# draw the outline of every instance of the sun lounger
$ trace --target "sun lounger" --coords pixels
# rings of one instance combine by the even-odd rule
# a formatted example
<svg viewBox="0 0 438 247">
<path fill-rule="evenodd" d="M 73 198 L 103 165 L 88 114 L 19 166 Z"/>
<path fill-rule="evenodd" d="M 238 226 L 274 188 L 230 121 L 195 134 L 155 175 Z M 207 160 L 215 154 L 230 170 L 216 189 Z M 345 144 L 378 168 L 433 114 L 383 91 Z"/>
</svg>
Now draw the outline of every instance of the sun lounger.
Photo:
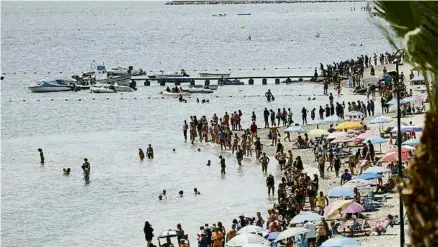
<svg viewBox="0 0 438 247">
<path fill-rule="evenodd" d="M 347 236 L 358 236 L 362 235 L 369 236 L 371 232 L 371 229 L 368 229 L 367 224 L 365 219 L 362 224 L 363 225 L 358 225 L 354 226 L 354 225 L 349 226 L 345 225 L 343 226 L 343 230 L 341 233 L 342 235 Z"/>
</svg>

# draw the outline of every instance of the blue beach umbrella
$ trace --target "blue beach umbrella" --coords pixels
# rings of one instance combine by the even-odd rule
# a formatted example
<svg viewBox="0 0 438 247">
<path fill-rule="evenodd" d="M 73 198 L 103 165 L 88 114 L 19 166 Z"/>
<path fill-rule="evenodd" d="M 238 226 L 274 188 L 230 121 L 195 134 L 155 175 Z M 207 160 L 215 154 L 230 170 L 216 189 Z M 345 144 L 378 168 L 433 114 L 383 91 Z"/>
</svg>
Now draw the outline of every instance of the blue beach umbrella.
<svg viewBox="0 0 438 247">
<path fill-rule="evenodd" d="M 360 179 L 369 180 L 374 179 L 381 178 L 384 176 L 382 175 L 377 173 L 373 173 L 372 172 L 368 173 L 364 173 L 356 177 L 356 179 Z"/>
<path fill-rule="evenodd" d="M 348 187 L 339 186 L 332 188 L 327 194 L 329 198 L 353 198 L 354 196 L 353 187 Z"/>
<path fill-rule="evenodd" d="M 310 212 L 301 212 L 301 213 L 297 215 L 293 218 L 292 219 L 290 223 L 293 224 L 305 223 L 303 222 L 305 221 L 318 221 L 322 219 L 324 217 L 316 213 Z"/>
<path fill-rule="evenodd" d="M 420 141 L 417 139 L 410 139 L 402 143 L 402 145 L 416 146 L 416 145 L 420 144 Z"/>
<path fill-rule="evenodd" d="M 373 124 L 378 124 L 387 123 L 392 121 L 392 119 L 393 118 L 384 116 L 380 116 L 378 117 L 377 117 L 373 119 L 368 123 Z"/>
<path fill-rule="evenodd" d="M 266 237 L 265 235 L 265 238 L 270 241 L 276 240 L 274 239 L 281 233 L 279 232 L 273 232 L 269 233 Z"/>
<path fill-rule="evenodd" d="M 372 144 L 376 144 L 383 143 L 387 142 L 387 139 L 385 139 L 379 136 L 373 136 L 375 137 L 370 137 L 364 140 L 364 143 L 367 143 L 369 140 Z"/>
<path fill-rule="evenodd" d="M 372 167 L 371 167 L 364 171 L 363 173 L 378 173 L 376 174 L 384 173 L 388 173 L 392 171 L 388 169 L 380 166 L 374 166 Z"/>
<path fill-rule="evenodd" d="M 336 247 L 353 246 L 360 246 L 360 243 L 356 240 L 351 238 L 345 237 L 340 237 L 342 236 L 338 237 L 331 238 L 322 243 L 321 247 Z"/>
</svg>

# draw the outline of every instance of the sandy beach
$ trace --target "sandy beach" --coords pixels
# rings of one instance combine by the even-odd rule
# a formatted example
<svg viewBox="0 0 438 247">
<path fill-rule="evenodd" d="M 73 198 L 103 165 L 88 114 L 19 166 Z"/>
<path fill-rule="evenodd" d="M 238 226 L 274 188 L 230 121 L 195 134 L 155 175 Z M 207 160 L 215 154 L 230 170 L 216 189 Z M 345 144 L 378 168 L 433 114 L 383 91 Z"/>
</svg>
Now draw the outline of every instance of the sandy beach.
<svg viewBox="0 0 438 247">
<path fill-rule="evenodd" d="M 291 132 L 291 142 L 283 141 L 285 127 L 279 128 L 281 135 L 280 139 L 285 151 L 292 150 L 294 157 L 301 156 L 304 166 L 304 170 L 308 175 L 319 174 L 317 162 L 314 161 L 314 156 L 312 148 L 304 149 L 296 149 L 293 143 L 296 141 L 298 134 Z M 369 236 L 354 237 L 364 246 L 375 247 L 384 245 L 387 246 L 399 246 L 400 230 L 400 225 L 394 225 L 394 227 L 389 227 L 385 234 L 379 235 L 374 232 Z M 271 141 L 268 137 L 269 128 L 260 128 L 262 124 L 259 119 L 258 124 L 259 128 L 257 134 L 260 138 L 263 145 L 263 150 L 271 159 L 268 170 L 275 176 L 276 182 L 276 188 L 283 175 L 278 168 L 278 163 L 274 157 L 276 153 L 276 146 L 271 146 Z M 385 218 L 388 214 L 395 215 L 399 215 L 399 193 L 390 193 L 385 204 L 376 211 L 362 213 L 370 219 L 374 219 Z M 364 123 L 366 123 L 370 131 L 380 135 L 379 124 L 368 124 L 369 120 L 384 115 L 393 117 L 396 122 L 396 106 L 391 106 L 389 114 L 381 114 L 380 97 L 376 92 L 376 114 L 371 117 L 366 117 Z M 319 179 L 319 190 L 325 194 L 332 188 L 336 186 L 340 186 L 340 177 L 336 178 L 334 172 L 326 172 L 324 179 Z M 420 95 L 425 97 L 424 90 L 424 86 L 413 86 L 409 85 L 409 74 L 412 68 L 410 65 L 403 65 L 398 69 L 406 75 L 405 83 L 407 90 L 412 89 L 414 95 Z M 401 121 L 423 127 L 424 125 L 424 113 L 422 114 L 405 116 Z M 366 96 L 362 95 L 353 95 L 353 89 L 348 87 L 344 80 L 342 93 L 354 97 L 354 100 L 366 100 Z M 376 156 L 380 157 L 396 146 L 386 143 L 381 144 L 381 153 L 377 144 L 376 146 Z M 380 77 L 384 66 L 388 71 L 395 70 L 395 65 L 391 64 L 381 66 L 379 65 L 375 67 L 376 75 Z M 408 224 L 405 224 L 405 242 L 410 243 L 408 234 L 409 228 Z M 347 163 L 342 162 L 340 172 L 349 167 Z M 305 128 L 309 131 L 316 128 L 316 125 L 306 125 Z M 329 124 L 318 125 L 320 129 L 328 129 Z M 329 93 L 335 94 L 335 90 L 329 87 Z M 369 74 L 368 68 L 364 73 L 365 79 Z M 379 201 L 383 195 L 376 195 L 376 200 Z M 384 181 L 385 183 L 389 176 L 385 174 Z M 358 147 L 353 146 L 351 150 L 355 151 Z M 245 158 L 243 163 L 248 162 L 249 158 Z M 356 176 L 359 171 L 357 165 L 356 170 Z M 251 160 L 255 162 L 255 154 Z M 418 139 L 422 133 L 417 133 Z M 299 117 L 295 116 L 296 120 Z"/>
</svg>

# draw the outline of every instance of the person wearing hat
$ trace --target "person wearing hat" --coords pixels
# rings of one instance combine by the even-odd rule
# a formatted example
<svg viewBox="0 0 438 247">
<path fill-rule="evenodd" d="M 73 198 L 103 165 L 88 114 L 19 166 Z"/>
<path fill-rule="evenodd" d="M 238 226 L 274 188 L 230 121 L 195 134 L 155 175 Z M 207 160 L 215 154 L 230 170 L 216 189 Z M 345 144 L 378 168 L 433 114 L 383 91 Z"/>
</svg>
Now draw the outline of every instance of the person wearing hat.
<svg viewBox="0 0 438 247">
<path fill-rule="evenodd" d="M 82 166 L 81 166 L 84 172 L 85 175 L 85 173 L 87 168 L 89 174 L 91 170 L 90 163 L 89 163 L 87 158 L 84 158 L 84 162 Z"/>
<path fill-rule="evenodd" d="M 40 163 L 43 164 L 44 164 L 45 159 L 44 156 L 43 150 L 40 148 L 38 148 L 38 151 L 40 155 Z"/>
</svg>

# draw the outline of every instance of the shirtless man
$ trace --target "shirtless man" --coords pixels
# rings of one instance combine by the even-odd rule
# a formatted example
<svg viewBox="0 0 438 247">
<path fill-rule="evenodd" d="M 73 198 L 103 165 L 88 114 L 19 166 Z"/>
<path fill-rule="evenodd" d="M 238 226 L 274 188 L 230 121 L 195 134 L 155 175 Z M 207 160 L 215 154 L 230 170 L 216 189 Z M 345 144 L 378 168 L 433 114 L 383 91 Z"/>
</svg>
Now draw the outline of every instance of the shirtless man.
<svg viewBox="0 0 438 247">
<path fill-rule="evenodd" d="M 153 149 L 151 145 L 152 144 L 149 144 L 147 149 L 146 152 L 147 150 L 147 155 L 148 159 L 152 159 L 154 158 L 154 154 Z"/>
<path fill-rule="evenodd" d="M 280 170 L 282 171 L 284 166 L 286 163 L 286 156 L 283 151 L 284 150 L 280 150 L 276 155 L 276 159 L 278 160 L 280 166 Z"/>
<path fill-rule="evenodd" d="M 259 160 L 260 164 L 261 162 L 262 167 L 262 171 L 263 173 L 267 173 L 267 170 L 268 164 L 270 161 L 269 157 L 267 157 L 265 151 L 262 156 Z"/>
</svg>

